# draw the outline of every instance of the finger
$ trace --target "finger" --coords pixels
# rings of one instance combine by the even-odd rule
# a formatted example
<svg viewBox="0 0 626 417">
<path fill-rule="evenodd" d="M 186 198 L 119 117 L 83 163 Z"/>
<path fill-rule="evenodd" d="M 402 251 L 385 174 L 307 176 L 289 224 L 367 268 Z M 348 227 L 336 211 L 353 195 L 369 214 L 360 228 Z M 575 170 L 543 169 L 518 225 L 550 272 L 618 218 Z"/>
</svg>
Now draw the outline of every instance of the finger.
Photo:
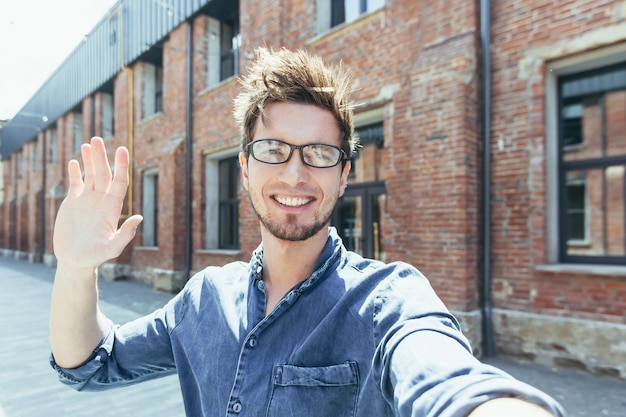
<svg viewBox="0 0 626 417">
<path fill-rule="evenodd" d="M 83 190 L 83 183 L 80 166 L 78 162 L 74 159 L 68 162 L 68 176 L 69 182 L 68 195 L 76 196 L 80 194 Z"/>
<path fill-rule="evenodd" d="M 88 190 L 93 190 L 94 186 L 94 177 L 95 173 L 94 169 L 91 145 L 86 143 L 81 145 L 81 154 L 83 162 L 84 170 L 84 185 Z"/>
<path fill-rule="evenodd" d="M 124 147 L 120 147 L 116 150 L 115 159 L 115 171 L 113 177 L 113 181 L 111 185 L 110 192 L 112 195 L 118 198 L 123 198 L 126 194 L 129 182 L 129 174 L 128 170 L 129 164 L 129 155 L 128 150 Z"/>
<path fill-rule="evenodd" d="M 142 222 L 143 218 L 141 215 L 133 215 L 125 220 L 120 227 L 114 236 L 111 242 L 118 257 L 124 249 L 133 238 L 136 234 L 136 230 L 138 225 Z"/>
<path fill-rule="evenodd" d="M 99 192 L 108 192 L 111 182 L 111 171 L 107 156 L 106 149 L 103 140 L 99 137 L 93 137 L 91 140 L 91 145 L 94 168 L 94 189 Z"/>
</svg>

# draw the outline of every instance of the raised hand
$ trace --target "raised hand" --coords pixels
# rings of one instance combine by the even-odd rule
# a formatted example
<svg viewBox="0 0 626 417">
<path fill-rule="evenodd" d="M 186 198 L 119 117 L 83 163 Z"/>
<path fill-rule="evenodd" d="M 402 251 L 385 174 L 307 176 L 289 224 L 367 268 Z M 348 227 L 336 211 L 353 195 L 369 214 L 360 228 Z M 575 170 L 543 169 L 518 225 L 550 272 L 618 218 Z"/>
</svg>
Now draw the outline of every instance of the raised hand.
<svg viewBox="0 0 626 417">
<path fill-rule="evenodd" d="M 53 237 L 54 251 L 59 263 L 76 268 L 95 268 L 104 262 L 118 256 L 134 236 L 137 225 L 142 221 L 142 216 L 134 215 L 128 218 L 118 227 L 120 217 L 129 182 L 128 166 L 129 162 L 128 150 L 123 147 L 117 148 L 115 156 L 115 171 L 112 175 L 103 141 L 100 137 L 93 137 L 90 144 L 82 144 L 81 151 L 85 174 L 83 182 L 78 161 L 72 160 L 68 163 L 69 187 L 67 196 L 61 205 L 56 218 Z"/>
</svg>

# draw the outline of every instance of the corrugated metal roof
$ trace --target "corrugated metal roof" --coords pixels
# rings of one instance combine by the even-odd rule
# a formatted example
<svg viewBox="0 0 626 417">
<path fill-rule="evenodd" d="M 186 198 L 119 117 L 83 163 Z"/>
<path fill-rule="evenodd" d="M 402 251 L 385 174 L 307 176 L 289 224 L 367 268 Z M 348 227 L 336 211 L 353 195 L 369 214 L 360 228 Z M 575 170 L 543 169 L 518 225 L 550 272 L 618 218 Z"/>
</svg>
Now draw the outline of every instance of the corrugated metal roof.
<svg viewBox="0 0 626 417">
<path fill-rule="evenodd" d="M 166 37 L 173 29 L 196 13 L 212 0 L 121 0 L 116 3 L 87 36 L 86 40 L 76 47 L 66 59 L 17 114 L 0 131 L 0 153 L 3 160 L 21 148 L 23 144 L 35 138 L 39 131 L 52 125 L 58 119 L 115 76 L 123 65 L 129 65 L 138 59 L 143 53 Z"/>
</svg>

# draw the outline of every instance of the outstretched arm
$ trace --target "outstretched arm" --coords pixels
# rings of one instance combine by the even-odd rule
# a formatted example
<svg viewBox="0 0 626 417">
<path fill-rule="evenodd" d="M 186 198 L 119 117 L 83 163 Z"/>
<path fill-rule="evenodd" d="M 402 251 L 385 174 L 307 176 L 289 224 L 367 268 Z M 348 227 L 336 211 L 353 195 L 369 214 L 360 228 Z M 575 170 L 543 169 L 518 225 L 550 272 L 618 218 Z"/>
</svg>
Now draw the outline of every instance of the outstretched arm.
<svg viewBox="0 0 626 417">
<path fill-rule="evenodd" d="M 118 228 L 120 216 L 129 181 L 128 167 L 129 163 L 129 152 L 123 147 L 118 148 L 115 155 L 115 172 L 112 176 L 102 138 L 92 138 L 91 144 L 83 144 L 81 148 L 85 176 L 83 181 L 78 161 L 73 160 L 68 163 L 69 187 L 67 196 L 61 205 L 55 221 L 53 242 L 57 265 L 51 300 L 50 333 L 52 351 L 57 365 L 67 368 L 76 367 L 87 359 L 101 340 L 105 329 L 106 319 L 99 309 L 96 275 L 98 266 L 108 260 L 118 256 L 134 236 L 136 227 L 143 220 L 140 215 L 131 216 Z"/>
</svg>

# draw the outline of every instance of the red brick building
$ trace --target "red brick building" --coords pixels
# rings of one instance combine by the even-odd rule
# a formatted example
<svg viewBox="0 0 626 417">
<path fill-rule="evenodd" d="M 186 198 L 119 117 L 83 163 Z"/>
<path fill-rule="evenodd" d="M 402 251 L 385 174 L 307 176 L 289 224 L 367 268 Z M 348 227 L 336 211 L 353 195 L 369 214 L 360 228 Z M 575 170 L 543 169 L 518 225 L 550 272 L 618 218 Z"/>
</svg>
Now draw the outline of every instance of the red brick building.
<svg viewBox="0 0 626 417">
<path fill-rule="evenodd" d="M 232 101 L 238 90 L 237 75 L 243 73 L 256 46 L 303 48 L 323 56 L 328 63 L 342 63 L 354 72 L 355 122 L 364 145 L 355 160 L 346 197 L 341 200 L 333 220 L 349 248 L 386 261 L 408 261 L 423 271 L 451 310 L 458 316 L 478 352 L 486 349 L 569 366 L 626 378 L 626 181 L 626 2 L 620 1 L 577 0 L 561 3 L 539 1 L 293 0 L 276 1 L 180 0 L 171 5 L 123 0 L 117 3 L 55 76 L 70 78 L 49 80 L 16 118 L 2 129 L 4 197 L 0 207 L 0 245 L 6 256 L 24 257 L 54 265 L 51 235 L 56 211 L 66 192 L 66 162 L 77 157 L 81 143 L 94 135 L 105 137 L 109 151 L 122 144 L 132 151 L 132 181 L 124 214 L 141 212 L 145 219 L 136 239 L 119 259 L 101 267 L 102 276 L 128 276 L 174 292 L 183 285 L 190 273 L 211 265 L 247 259 L 260 240 L 258 221 L 241 186 L 235 157 L 239 150 L 239 137 L 232 118 Z M 43 97 L 59 84 L 77 91 L 75 100 L 51 105 Z M 26 114 L 44 116 L 30 120 L 31 130 L 16 127 L 27 123 Z M 112 69 L 104 72 L 96 68 L 100 59 Z M 87 76 L 71 72 L 75 62 Z"/>
</svg>

